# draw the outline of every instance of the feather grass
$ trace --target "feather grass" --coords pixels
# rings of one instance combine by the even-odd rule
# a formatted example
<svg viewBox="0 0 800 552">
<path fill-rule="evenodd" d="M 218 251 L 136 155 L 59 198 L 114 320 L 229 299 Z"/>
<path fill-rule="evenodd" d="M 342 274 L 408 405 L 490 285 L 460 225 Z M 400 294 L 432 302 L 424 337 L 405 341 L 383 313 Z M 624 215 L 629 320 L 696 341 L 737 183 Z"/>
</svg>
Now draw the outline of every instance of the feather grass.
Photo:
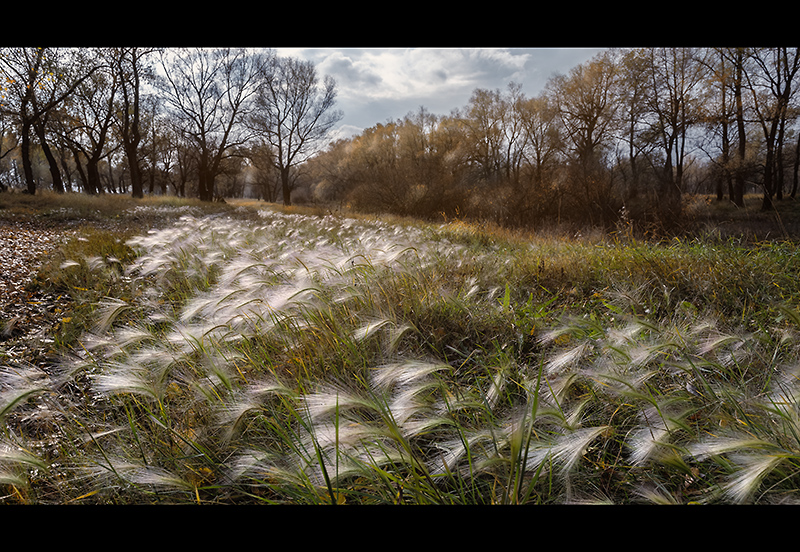
<svg viewBox="0 0 800 552">
<path fill-rule="evenodd" d="M 75 445 L 63 445 L 76 455 L 74 488 L 97 498 L 108 495 L 196 501 L 202 491 L 223 501 L 232 496 L 267 502 L 447 503 L 623 501 L 680 502 L 688 496 L 739 503 L 777 494 L 797 483 L 791 465 L 798 451 L 797 350 L 792 339 L 800 318 L 784 311 L 768 330 L 761 315 L 743 308 L 731 283 L 768 253 L 758 249 L 717 266 L 723 255 L 691 243 L 608 245 L 540 239 L 535 243 L 487 234 L 467 225 L 421 226 L 366 219 L 308 216 L 263 210 L 256 221 L 191 213 L 170 226 L 132 238 L 126 244 L 138 253 L 121 272 L 131 293 L 95 300 L 94 325 L 71 355 L 46 378 L 32 370 L 22 380 L 9 375 L 1 396 L 6 415 L 59 399 Z M 8 481 L 23 482 L 19 468 L 35 469 L 35 459 L 10 459 L 3 469 Z M 108 258 L 88 259 L 99 277 L 111 277 Z M 748 288 L 751 300 L 768 295 L 758 286 Z M 12 416 L 19 429 L 34 419 Z M 724 308 L 713 306 L 712 294 L 723 297 Z M 82 408 L 79 415 L 68 415 L 66 391 L 71 408 Z M 77 271 L 75 264 L 64 261 L 63 271 Z M 737 311 L 735 325 L 723 311 Z"/>
</svg>

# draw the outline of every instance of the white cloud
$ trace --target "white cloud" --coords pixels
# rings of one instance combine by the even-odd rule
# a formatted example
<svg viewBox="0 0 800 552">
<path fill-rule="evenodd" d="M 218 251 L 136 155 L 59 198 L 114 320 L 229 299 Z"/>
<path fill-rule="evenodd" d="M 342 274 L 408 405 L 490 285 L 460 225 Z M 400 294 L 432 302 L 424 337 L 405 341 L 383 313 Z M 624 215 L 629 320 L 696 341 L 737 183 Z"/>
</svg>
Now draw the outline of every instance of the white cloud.
<svg viewBox="0 0 800 552">
<path fill-rule="evenodd" d="M 318 67 L 321 72 L 334 75 L 338 79 L 343 91 L 374 99 L 434 99 L 437 94 L 450 94 L 485 85 L 500 78 L 520 76 L 530 54 L 505 50 L 467 49 L 379 49 L 375 50 L 331 50 L 326 57 L 322 57 Z"/>
<path fill-rule="evenodd" d="M 313 61 L 321 75 L 331 75 L 336 79 L 338 91 L 338 107 L 344 111 L 343 124 L 362 129 L 389 120 L 400 118 L 422 105 L 434 114 L 446 114 L 465 105 L 475 88 L 503 89 L 512 81 L 522 83 L 524 92 L 530 96 L 537 95 L 554 73 L 566 73 L 570 68 L 591 58 L 600 49 L 544 49 L 482 48 L 472 49 L 460 48 L 346 49 L 278 49 L 278 55 L 288 55 Z"/>
</svg>

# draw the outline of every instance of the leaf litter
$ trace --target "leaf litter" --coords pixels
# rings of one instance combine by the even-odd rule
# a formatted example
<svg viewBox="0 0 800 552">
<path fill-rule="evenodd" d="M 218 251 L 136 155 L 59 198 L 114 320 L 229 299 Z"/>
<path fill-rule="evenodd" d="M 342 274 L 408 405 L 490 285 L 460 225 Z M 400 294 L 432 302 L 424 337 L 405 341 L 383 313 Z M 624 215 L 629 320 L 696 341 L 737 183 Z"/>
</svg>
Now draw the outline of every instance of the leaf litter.
<svg viewBox="0 0 800 552">
<path fill-rule="evenodd" d="M 46 331 L 64 306 L 60 297 L 31 287 L 41 263 L 67 240 L 73 231 L 48 228 L 31 221 L 15 221 L 14 223 L 0 222 L 0 342 L 25 335 L 45 338 Z M 15 356 L 15 346 L 5 352 L 10 356 Z"/>
</svg>

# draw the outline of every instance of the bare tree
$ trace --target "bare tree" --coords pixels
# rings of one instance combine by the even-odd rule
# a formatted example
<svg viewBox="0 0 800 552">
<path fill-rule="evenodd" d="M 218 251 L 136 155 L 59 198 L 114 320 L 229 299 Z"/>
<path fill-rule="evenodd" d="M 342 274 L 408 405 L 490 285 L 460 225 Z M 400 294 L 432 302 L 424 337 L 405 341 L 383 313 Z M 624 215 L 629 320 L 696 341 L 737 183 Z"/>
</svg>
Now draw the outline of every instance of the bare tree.
<svg viewBox="0 0 800 552">
<path fill-rule="evenodd" d="M 746 73 L 758 121 L 762 129 L 766 149 L 764 163 L 763 188 L 764 192 L 762 210 L 771 210 L 773 197 L 782 198 L 783 177 L 781 160 L 788 106 L 797 88 L 793 83 L 800 68 L 800 48 L 777 47 L 779 48 L 755 48 L 751 56 L 756 70 Z"/>
<path fill-rule="evenodd" d="M 8 170 L 9 163 L 4 159 L 10 154 L 18 148 L 18 142 L 12 131 L 10 121 L 0 113 L 0 191 L 5 191 L 8 186 L 7 182 L 7 178 L 5 174 Z"/>
<path fill-rule="evenodd" d="M 275 178 L 276 173 L 274 156 L 271 149 L 267 144 L 255 144 L 248 152 L 248 157 L 250 165 L 250 170 L 259 198 L 269 202 L 276 202 L 280 191 L 280 178 Z"/>
<path fill-rule="evenodd" d="M 663 210 L 668 215 L 676 213 L 680 208 L 680 200 L 684 185 L 684 166 L 687 155 L 687 139 L 690 128 L 699 122 L 698 109 L 698 93 L 706 77 L 708 64 L 701 62 L 700 58 L 707 53 L 703 51 L 687 48 L 656 48 L 649 50 L 650 56 L 649 72 L 651 85 L 649 108 L 654 117 L 651 127 L 653 139 L 659 144 L 664 155 L 661 180 L 661 197 Z"/>
<path fill-rule="evenodd" d="M 618 114 L 620 124 L 618 138 L 626 148 L 628 157 L 627 162 L 630 172 L 630 181 L 625 192 L 626 200 L 634 200 L 639 196 L 643 169 L 641 160 L 645 155 L 649 148 L 647 140 L 643 138 L 646 128 L 647 97 L 649 89 L 647 78 L 647 70 L 648 56 L 644 49 L 632 49 L 625 51 L 620 51 L 617 63 L 619 72 L 616 84 L 619 107 Z"/>
<path fill-rule="evenodd" d="M 521 106 L 522 118 L 525 137 L 525 161 L 530 171 L 532 187 L 539 189 L 545 186 L 547 173 L 552 171 L 556 163 L 561 145 L 561 138 L 555 110 L 546 96 L 527 99 Z"/>
<path fill-rule="evenodd" d="M 130 48 L 115 48 L 113 57 L 114 67 L 119 79 L 119 95 L 121 103 L 119 113 L 119 125 L 122 144 L 127 158 L 132 189 L 132 196 L 138 198 L 143 197 L 143 185 L 142 172 L 139 161 L 139 146 L 142 140 L 141 119 L 141 100 L 143 79 L 151 77 L 150 68 L 147 64 L 148 56 L 153 53 L 154 49 L 130 47 Z"/>
<path fill-rule="evenodd" d="M 197 49 L 172 50 L 162 53 L 161 60 L 164 76 L 160 88 L 167 105 L 179 123 L 182 131 L 195 150 L 198 175 L 198 197 L 205 202 L 215 199 L 214 179 L 220 173 L 222 160 L 238 147 L 246 143 L 250 136 L 243 121 L 253 107 L 253 99 L 260 86 L 269 87 L 269 82 L 263 83 L 267 74 L 264 69 L 272 55 L 270 51 L 252 53 L 242 49 Z"/>
<path fill-rule="evenodd" d="M 249 124 L 273 150 L 274 167 L 280 172 L 283 201 L 285 205 L 291 205 L 291 172 L 293 168 L 307 160 L 319 151 L 328 133 L 341 118 L 341 112 L 334 109 L 336 94 L 335 80 L 327 75 L 320 85 L 313 63 L 292 58 L 274 58 L 269 66 L 268 76 L 257 98 L 257 108 L 249 119 Z"/>
</svg>

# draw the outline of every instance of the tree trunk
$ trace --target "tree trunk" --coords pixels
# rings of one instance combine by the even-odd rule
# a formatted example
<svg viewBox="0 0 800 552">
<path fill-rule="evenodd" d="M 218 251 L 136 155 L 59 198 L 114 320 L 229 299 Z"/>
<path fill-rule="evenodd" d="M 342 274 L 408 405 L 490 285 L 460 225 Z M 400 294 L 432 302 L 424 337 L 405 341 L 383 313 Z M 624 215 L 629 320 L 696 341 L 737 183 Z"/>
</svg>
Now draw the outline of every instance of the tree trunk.
<svg viewBox="0 0 800 552">
<path fill-rule="evenodd" d="M 41 148 L 48 163 L 52 181 L 53 190 L 59 193 L 64 193 L 64 188 L 58 163 L 46 141 L 46 138 L 44 130 L 44 121 L 33 125 L 39 138 Z"/>
<path fill-rule="evenodd" d="M 762 210 L 767 211 L 772 209 L 773 205 L 772 199 L 774 194 L 773 172 L 774 158 L 773 146 L 768 140 L 766 156 L 764 164 Z"/>
<path fill-rule="evenodd" d="M 72 177 L 71 172 L 69 168 L 67 156 L 67 148 L 62 148 L 59 152 L 59 162 L 64 173 L 67 177 L 65 183 L 65 191 L 72 192 Z"/>
<path fill-rule="evenodd" d="M 800 167 L 800 136 L 799 134 L 795 147 L 795 155 L 793 173 L 793 181 L 792 188 L 790 196 L 793 200 L 795 198 L 798 187 L 798 170 Z"/>
<path fill-rule="evenodd" d="M 214 197 L 214 179 L 209 169 L 202 167 L 198 169 L 198 198 L 202 201 L 213 201 Z"/>
<path fill-rule="evenodd" d="M 87 178 L 81 163 L 80 155 L 80 151 L 76 148 L 70 148 L 73 155 L 74 160 L 76 168 L 78 174 L 83 187 L 84 191 L 86 191 L 87 185 Z"/>
<path fill-rule="evenodd" d="M 130 171 L 129 177 L 131 181 L 132 197 L 137 198 L 143 198 L 143 188 L 142 173 L 138 157 L 138 149 L 141 139 L 139 126 L 140 118 L 140 66 L 139 61 L 144 53 L 135 48 L 120 51 L 117 60 L 119 73 L 121 78 L 120 87 L 122 94 L 124 110 L 122 114 L 123 120 L 121 127 L 122 140 Z M 130 75 L 132 82 L 126 81 L 123 67 L 126 55 L 129 55 L 131 71 Z"/>
<path fill-rule="evenodd" d="M 122 177 L 118 180 L 114 178 L 114 168 L 111 162 L 106 163 L 107 170 L 108 188 L 110 193 L 121 193 L 123 188 L 122 183 Z"/>
<path fill-rule="evenodd" d="M 744 170 L 746 150 L 746 139 L 742 93 L 743 63 L 744 54 L 742 49 L 737 49 L 735 67 L 736 75 L 734 83 L 734 95 L 736 106 L 736 115 L 738 139 L 737 159 L 732 198 L 733 203 L 738 207 L 744 207 Z"/>
<path fill-rule="evenodd" d="M 33 174 L 32 164 L 30 156 L 30 130 L 31 124 L 25 120 L 22 125 L 20 151 L 22 160 L 23 170 L 27 187 L 26 192 L 32 195 L 36 193 L 36 185 Z"/>
<path fill-rule="evenodd" d="M 633 145 L 630 148 L 629 162 L 631 171 L 631 181 L 630 185 L 628 189 L 628 199 L 635 199 L 638 197 L 639 189 L 639 179 L 637 161 L 634 154 L 633 149 Z"/>
<path fill-rule="evenodd" d="M 772 122 L 768 132 L 765 132 L 766 151 L 764 163 L 763 188 L 764 192 L 762 207 L 763 212 L 773 208 L 773 197 L 775 196 L 776 188 L 775 176 L 776 162 L 775 158 L 776 154 L 776 138 L 778 127 L 778 120 L 776 117 Z"/>
<path fill-rule="evenodd" d="M 776 195 L 778 200 L 782 200 L 784 191 L 784 179 L 783 146 L 785 130 L 785 119 L 782 117 L 780 124 L 776 155 Z"/>
<path fill-rule="evenodd" d="M 89 159 L 87 162 L 86 172 L 87 170 L 87 193 L 94 195 L 98 193 L 102 193 L 102 185 L 100 179 L 100 175 L 98 167 L 99 161 L 98 159 Z"/>
<path fill-rule="evenodd" d="M 722 173 L 718 181 L 717 188 L 717 200 L 720 201 L 724 200 L 724 184 L 727 184 L 728 191 L 731 199 L 733 195 L 733 188 L 730 167 L 730 150 L 729 127 L 727 117 L 727 112 L 725 106 L 725 91 L 723 87 L 722 98 L 722 110 L 723 114 L 722 127 Z"/>
<path fill-rule="evenodd" d="M 143 196 L 143 188 L 141 172 L 139 165 L 136 145 L 132 143 L 125 144 L 125 149 L 130 171 L 130 176 L 132 191 L 132 197 L 141 199 Z"/>
<path fill-rule="evenodd" d="M 281 176 L 281 180 L 283 199 L 283 203 L 286 207 L 291 205 L 291 191 L 289 179 L 289 167 L 285 167 L 280 169 Z"/>
</svg>

